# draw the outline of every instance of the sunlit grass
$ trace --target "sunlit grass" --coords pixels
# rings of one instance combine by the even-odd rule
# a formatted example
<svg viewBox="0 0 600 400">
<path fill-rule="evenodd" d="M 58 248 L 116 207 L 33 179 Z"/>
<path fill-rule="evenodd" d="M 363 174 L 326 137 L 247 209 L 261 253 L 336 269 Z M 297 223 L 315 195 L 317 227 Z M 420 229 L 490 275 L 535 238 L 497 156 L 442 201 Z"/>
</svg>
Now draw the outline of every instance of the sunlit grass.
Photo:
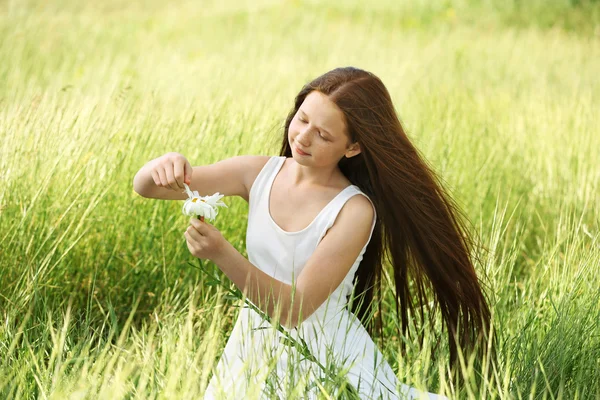
<svg viewBox="0 0 600 400">
<path fill-rule="evenodd" d="M 448 2 L 437 7 L 427 3 L 363 2 L 331 3 L 292 1 L 178 3 L 112 1 L 102 2 L 0 2 L 0 194 L 0 398 L 200 398 L 237 316 L 239 301 L 226 298 L 224 286 L 208 284 L 206 275 L 193 266 L 183 235 L 189 219 L 181 214 L 181 203 L 144 199 L 132 191 L 133 176 L 145 162 L 171 150 L 185 154 L 195 166 L 240 154 L 277 154 L 283 121 L 295 94 L 307 80 L 338 66 L 352 65 L 377 73 L 388 87 L 408 134 L 441 176 L 466 211 L 488 252 L 478 270 L 488 286 L 501 355 L 494 382 L 474 385 L 478 376 L 467 360 L 463 370 L 467 383 L 458 388 L 445 378 L 447 348 L 437 362 L 430 361 L 434 330 L 427 333 L 423 349 L 413 339 L 398 338 L 392 313 L 384 315 L 387 344 L 383 351 L 402 382 L 455 398 L 600 398 L 600 242 L 600 156 L 599 92 L 600 46 L 598 7 L 593 3 L 531 3 L 528 10 L 511 3 Z M 244 256 L 248 206 L 241 198 L 224 198 L 229 207 L 214 224 Z M 399 356 L 400 341 L 407 341 L 407 355 Z M 393 309 L 390 292 L 383 306 Z"/>
</svg>

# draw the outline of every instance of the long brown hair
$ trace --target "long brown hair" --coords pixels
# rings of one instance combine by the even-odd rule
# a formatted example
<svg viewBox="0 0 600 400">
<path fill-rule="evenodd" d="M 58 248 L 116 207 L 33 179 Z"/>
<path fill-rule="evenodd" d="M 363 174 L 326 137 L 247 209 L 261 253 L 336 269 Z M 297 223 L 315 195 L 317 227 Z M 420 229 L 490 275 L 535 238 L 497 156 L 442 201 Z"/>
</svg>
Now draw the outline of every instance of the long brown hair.
<svg viewBox="0 0 600 400">
<path fill-rule="evenodd" d="M 450 353 L 450 364 L 454 366 L 457 359 L 457 342 L 463 352 L 472 349 L 476 342 L 489 332 L 490 311 L 471 259 L 474 242 L 467 228 L 460 209 L 444 188 L 432 169 L 409 140 L 395 111 L 390 95 L 381 80 L 372 73 L 352 67 L 333 69 L 306 84 L 296 96 L 294 106 L 286 119 L 280 156 L 293 157 L 288 140 L 288 132 L 291 121 L 308 94 L 315 90 L 324 94 L 339 107 L 345 116 L 350 143 L 360 143 L 361 153 L 349 158 L 343 156 L 338 165 L 344 175 L 370 197 L 375 206 L 378 218 L 373 233 L 355 277 L 355 294 L 362 297 L 361 303 L 353 302 L 351 310 L 364 322 L 373 302 L 374 289 L 381 295 L 381 282 L 384 254 L 393 267 L 396 311 L 401 318 L 402 334 L 409 336 L 409 315 L 419 315 L 423 323 L 426 310 L 432 324 L 437 304 L 442 313 L 443 327 L 447 330 Z M 378 320 L 379 334 L 383 341 L 381 302 L 379 302 Z M 372 336 L 375 332 L 373 319 L 365 326 Z M 432 291 L 434 299 L 433 306 L 425 299 Z"/>
</svg>

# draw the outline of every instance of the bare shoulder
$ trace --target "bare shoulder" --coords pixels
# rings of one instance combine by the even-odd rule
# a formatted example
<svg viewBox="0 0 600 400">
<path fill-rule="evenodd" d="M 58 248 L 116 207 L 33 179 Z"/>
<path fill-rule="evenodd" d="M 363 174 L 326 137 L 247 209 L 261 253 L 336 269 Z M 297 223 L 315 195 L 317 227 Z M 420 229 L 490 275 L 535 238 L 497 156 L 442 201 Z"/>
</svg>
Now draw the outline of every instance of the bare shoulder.
<svg viewBox="0 0 600 400">
<path fill-rule="evenodd" d="M 370 200 L 365 196 L 361 194 L 357 194 L 348 199 L 340 211 L 338 215 L 338 219 L 341 217 L 348 220 L 357 219 L 363 221 L 367 221 L 369 228 L 374 216 L 375 216 L 375 212 Z"/>
<path fill-rule="evenodd" d="M 256 155 L 246 155 L 242 156 L 239 156 L 243 158 L 245 170 L 245 175 L 244 183 L 246 190 L 244 198 L 245 202 L 249 202 L 249 196 L 250 190 L 256 178 L 267 162 L 272 156 Z"/>
<path fill-rule="evenodd" d="M 356 232 L 360 238 L 359 241 L 365 241 L 369 238 L 372 223 L 375 216 L 375 209 L 368 198 L 361 194 L 357 194 L 348 199 L 338 214 L 331 228 L 326 233 L 325 237 L 331 232 L 337 232 L 346 237 L 347 232 Z"/>
</svg>

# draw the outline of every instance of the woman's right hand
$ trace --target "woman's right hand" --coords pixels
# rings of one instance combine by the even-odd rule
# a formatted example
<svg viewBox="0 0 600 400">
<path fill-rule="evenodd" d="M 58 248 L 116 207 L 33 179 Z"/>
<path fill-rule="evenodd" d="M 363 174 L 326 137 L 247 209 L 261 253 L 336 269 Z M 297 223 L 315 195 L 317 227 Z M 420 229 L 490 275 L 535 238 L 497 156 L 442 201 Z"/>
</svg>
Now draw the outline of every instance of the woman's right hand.
<svg viewBox="0 0 600 400">
<path fill-rule="evenodd" d="M 171 152 L 153 160 L 151 169 L 150 169 L 152 178 L 157 186 L 178 191 L 185 189 L 183 184 L 185 183 L 189 186 L 191 184 L 192 172 L 193 172 L 192 167 L 188 160 L 181 154 L 175 152 Z"/>
</svg>

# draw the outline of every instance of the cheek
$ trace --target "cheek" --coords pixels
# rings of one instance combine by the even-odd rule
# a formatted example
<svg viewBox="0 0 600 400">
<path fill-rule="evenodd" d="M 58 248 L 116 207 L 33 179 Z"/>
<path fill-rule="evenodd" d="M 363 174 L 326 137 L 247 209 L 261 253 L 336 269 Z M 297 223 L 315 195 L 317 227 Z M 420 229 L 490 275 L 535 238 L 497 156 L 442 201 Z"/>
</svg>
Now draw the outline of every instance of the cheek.
<svg viewBox="0 0 600 400">
<path fill-rule="evenodd" d="M 294 119 L 290 124 L 289 129 L 289 134 L 294 134 L 297 130 L 297 125 Z"/>
</svg>

